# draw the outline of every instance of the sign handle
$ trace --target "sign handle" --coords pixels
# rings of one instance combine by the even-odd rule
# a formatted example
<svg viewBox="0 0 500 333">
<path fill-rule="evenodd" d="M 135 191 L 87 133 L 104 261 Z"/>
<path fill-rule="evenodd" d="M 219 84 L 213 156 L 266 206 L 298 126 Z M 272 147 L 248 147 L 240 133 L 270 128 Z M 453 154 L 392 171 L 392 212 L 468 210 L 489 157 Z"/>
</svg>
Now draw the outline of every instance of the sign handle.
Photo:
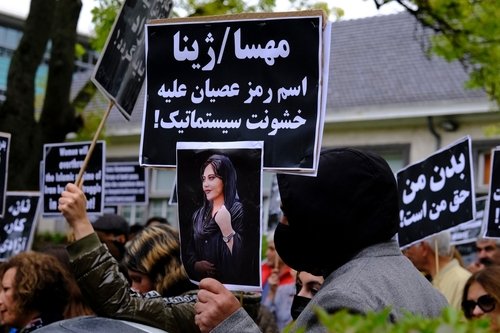
<svg viewBox="0 0 500 333">
<path fill-rule="evenodd" d="M 112 108 L 114 105 L 113 101 L 110 101 L 108 107 L 108 108 L 101 121 L 94 135 L 94 137 L 92 141 L 88 151 L 75 182 L 76 185 L 81 188 L 83 184 L 83 175 L 88 164 L 91 156 L 95 147 L 97 140 L 108 117 Z"/>
</svg>

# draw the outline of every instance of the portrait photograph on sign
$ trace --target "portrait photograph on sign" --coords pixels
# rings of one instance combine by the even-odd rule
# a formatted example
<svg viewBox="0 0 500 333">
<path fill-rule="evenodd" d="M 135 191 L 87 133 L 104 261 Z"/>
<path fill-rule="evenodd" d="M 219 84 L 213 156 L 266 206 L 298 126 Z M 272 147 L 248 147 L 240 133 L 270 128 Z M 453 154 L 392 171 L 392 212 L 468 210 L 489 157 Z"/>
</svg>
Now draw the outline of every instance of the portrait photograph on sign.
<svg viewBox="0 0 500 333">
<path fill-rule="evenodd" d="M 195 283 L 208 276 L 218 280 L 231 290 L 250 291 L 261 291 L 261 259 L 262 165 L 263 154 L 262 142 L 228 142 L 220 143 L 188 142 L 178 142 L 177 147 L 177 201 L 181 246 L 181 256 L 183 264 L 191 280 Z"/>
<path fill-rule="evenodd" d="M 434 234 L 474 220 L 476 214 L 474 181 L 472 171 L 471 138 L 467 136 L 443 148 L 421 161 L 404 168 L 397 173 L 397 179 L 399 195 L 400 219 L 400 225 L 398 233 L 399 242 L 401 247 L 412 244 Z"/>
<path fill-rule="evenodd" d="M 140 152 L 140 165 L 156 167 L 176 167 L 176 142 L 230 141 L 264 141 L 264 166 L 265 170 L 302 173 L 315 173 L 321 142 L 326 104 L 325 100 L 327 81 L 326 68 L 329 57 L 324 57 L 325 48 L 329 50 L 329 37 L 324 37 L 328 30 L 322 11 L 310 11 L 305 14 L 298 13 L 265 18 L 264 13 L 220 16 L 218 20 L 197 18 L 181 20 L 158 20 L 146 25 L 146 94 Z M 303 159 L 308 155 L 314 155 L 313 159 Z M 161 150 L 157 142 L 162 142 Z"/>
<path fill-rule="evenodd" d="M 0 218 L 4 216 L 5 210 L 5 204 L 7 187 L 8 171 L 8 165 L 10 142 L 11 135 L 8 133 L 0 132 Z"/>
</svg>

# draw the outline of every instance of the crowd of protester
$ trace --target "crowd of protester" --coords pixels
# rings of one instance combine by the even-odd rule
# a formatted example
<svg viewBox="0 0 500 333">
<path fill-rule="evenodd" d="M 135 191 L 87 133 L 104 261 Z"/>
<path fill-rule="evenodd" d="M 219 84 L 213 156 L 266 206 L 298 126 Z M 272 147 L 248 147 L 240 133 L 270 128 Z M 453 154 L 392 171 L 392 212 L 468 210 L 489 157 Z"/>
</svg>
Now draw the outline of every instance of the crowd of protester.
<svg viewBox="0 0 500 333">
<path fill-rule="evenodd" d="M 0 316 L 2 332 L 28 333 L 60 320 L 85 316 L 98 316 L 126 320 L 158 328 L 170 332 L 255 332 L 276 333 L 303 328 L 308 332 L 325 332 L 324 328 L 315 317 L 314 307 L 319 306 L 331 313 L 343 309 L 362 314 L 391 307 L 390 319 L 396 321 L 407 312 L 429 317 L 439 316 L 444 308 L 450 306 L 462 311 L 466 319 L 489 318 L 492 332 L 499 332 L 500 325 L 500 240 L 481 238 L 476 241 L 477 254 L 475 261 L 465 266 L 451 242 L 449 232 L 442 232 L 403 249 L 398 248 L 397 232 L 399 222 L 397 185 L 390 167 L 380 156 L 355 149 L 332 149 L 321 152 L 317 178 L 280 174 L 278 180 L 284 216 L 276 229 L 267 235 L 266 255 L 261 268 L 263 292 L 234 292 L 213 278 L 202 279 L 198 285 L 190 280 L 182 263 L 179 233 L 165 218 L 153 217 L 132 228 L 122 216 L 107 213 L 91 223 L 86 213 L 86 198 L 81 189 L 73 184 L 68 184 L 59 201 L 59 208 L 72 230 L 71 242 L 66 246 L 47 247 L 38 251 L 25 251 L 0 264 Z M 360 189 L 354 194 L 350 194 L 353 187 Z"/>
</svg>

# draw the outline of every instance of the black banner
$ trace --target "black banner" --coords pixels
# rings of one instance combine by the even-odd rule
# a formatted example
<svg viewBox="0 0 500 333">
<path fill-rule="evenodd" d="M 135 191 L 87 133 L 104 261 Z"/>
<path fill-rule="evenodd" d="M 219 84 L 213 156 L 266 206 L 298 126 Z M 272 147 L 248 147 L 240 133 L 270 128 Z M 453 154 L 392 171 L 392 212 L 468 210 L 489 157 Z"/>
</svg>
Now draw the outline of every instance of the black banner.
<svg viewBox="0 0 500 333">
<path fill-rule="evenodd" d="M 459 245 L 464 244 L 475 242 L 481 235 L 486 215 L 486 203 L 487 197 L 476 198 L 476 213 L 475 217 L 473 221 L 461 224 L 454 228 L 450 229 L 451 235 L 451 243 L 455 245 Z"/>
<path fill-rule="evenodd" d="M 43 198 L 43 215 L 60 215 L 58 208 L 58 200 L 67 183 L 74 183 L 90 147 L 90 143 L 81 143 L 47 144 L 44 145 L 44 149 Z M 98 141 L 90 158 L 83 176 L 83 190 L 87 198 L 87 212 L 90 214 L 102 213 L 103 205 L 103 178 L 105 158 L 105 146 L 104 141 Z"/>
<path fill-rule="evenodd" d="M 467 137 L 454 144 L 444 148 L 421 162 L 412 165 L 398 172 L 397 177 L 400 206 L 400 216 L 399 241 L 401 247 L 411 244 L 441 231 L 449 229 L 462 223 L 472 221 L 475 217 L 475 193 L 472 175 L 471 139 Z"/>
<path fill-rule="evenodd" d="M 323 23 L 322 16 L 261 18 L 256 13 L 254 19 L 155 24 L 146 26 L 147 52 L 147 100 L 145 105 L 140 158 L 140 165 L 176 167 L 176 142 L 205 142 L 264 141 L 264 167 L 313 172 L 315 167 L 315 156 L 319 150 L 323 118 L 321 98 L 322 81 Z"/>
<path fill-rule="evenodd" d="M 486 227 L 485 233 L 485 237 L 500 238 L 500 149 L 492 149 L 491 175 L 488 199 L 488 211 Z"/>
<path fill-rule="evenodd" d="M 0 219 L 1 230 L 0 231 L 0 260 L 5 260 L 12 256 L 24 251 L 31 249 L 36 228 L 36 223 L 38 216 L 40 193 L 36 192 L 7 192 L 6 199 L 6 205 L 7 209 L 4 217 Z"/>
<path fill-rule="evenodd" d="M 148 188 L 145 168 L 140 167 L 138 163 L 122 162 L 107 162 L 106 165 L 105 182 L 104 201 L 106 206 L 130 204 L 148 204 Z"/>
<path fill-rule="evenodd" d="M 126 0 L 114 24 L 112 31 L 109 36 L 104 50 L 96 66 L 92 79 L 101 92 L 113 101 L 126 119 L 130 118 L 144 81 L 145 67 L 144 24 L 151 19 L 167 18 L 172 8 L 172 0 Z"/>
<path fill-rule="evenodd" d="M 9 157 L 10 139 L 11 135 L 8 133 L 0 132 L 0 218 L 4 216 L 5 212 L 6 200 L 7 183 L 8 175 L 8 163 Z"/>
</svg>

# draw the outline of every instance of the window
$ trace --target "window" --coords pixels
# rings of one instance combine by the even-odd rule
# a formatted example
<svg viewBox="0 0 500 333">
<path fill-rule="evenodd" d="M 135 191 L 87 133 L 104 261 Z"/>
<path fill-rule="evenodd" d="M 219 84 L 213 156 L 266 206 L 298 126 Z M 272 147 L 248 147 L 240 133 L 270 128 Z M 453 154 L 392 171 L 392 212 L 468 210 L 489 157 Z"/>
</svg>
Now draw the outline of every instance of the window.
<svg viewBox="0 0 500 333">
<path fill-rule="evenodd" d="M 500 141 L 472 141 L 472 151 L 473 167 L 475 174 L 476 195 L 483 195 L 488 193 L 491 174 L 491 165 L 492 149 L 500 145 Z"/>
<path fill-rule="evenodd" d="M 151 191 L 151 195 L 156 196 L 161 196 L 170 197 L 173 188 L 176 175 L 176 171 L 172 169 L 151 169 L 151 181 L 150 185 Z"/>
</svg>

